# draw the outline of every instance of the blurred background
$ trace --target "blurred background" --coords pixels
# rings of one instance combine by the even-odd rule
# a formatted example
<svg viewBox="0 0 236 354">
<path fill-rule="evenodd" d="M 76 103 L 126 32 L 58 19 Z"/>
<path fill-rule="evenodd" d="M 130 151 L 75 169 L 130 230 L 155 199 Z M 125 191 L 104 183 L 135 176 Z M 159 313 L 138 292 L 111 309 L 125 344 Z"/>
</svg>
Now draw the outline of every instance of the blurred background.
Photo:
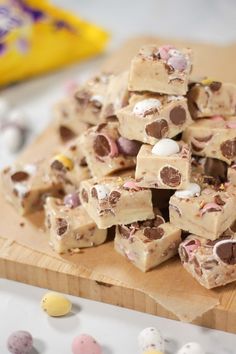
<svg viewBox="0 0 236 354">
<path fill-rule="evenodd" d="M 121 0 L 117 1 L 105 0 L 51 0 L 51 4 L 71 12 L 79 17 L 99 26 L 109 32 L 110 40 L 104 53 L 97 57 L 76 64 L 70 65 L 44 75 L 38 76 L 9 87 L 2 87 L 0 94 L 0 98 L 7 101 L 10 106 L 24 112 L 30 132 L 27 137 L 28 144 L 46 127 L 52 116 L 51 107 L 59 98 L 65 96 L 65 87 L 70 80 L 76 80 L 80 83 L 99 70 L 103 60 L 116 48 L 117 48 L 128 38 L 140 35 L 152 35 L 170 38 L 180 38 L 197 41 L 225 45 L 236 42 L 236 0 L 180 0 L 176 1 L 172 0 Z M 14 160 L 19 151 L 12 153 L 6 148 L 4 140 L 0 133 L 0 168 Z M 43 52 L 42 60 L 47 53 Z M 0 30 L 3 23 L 0 22 Z"/>
</svg>

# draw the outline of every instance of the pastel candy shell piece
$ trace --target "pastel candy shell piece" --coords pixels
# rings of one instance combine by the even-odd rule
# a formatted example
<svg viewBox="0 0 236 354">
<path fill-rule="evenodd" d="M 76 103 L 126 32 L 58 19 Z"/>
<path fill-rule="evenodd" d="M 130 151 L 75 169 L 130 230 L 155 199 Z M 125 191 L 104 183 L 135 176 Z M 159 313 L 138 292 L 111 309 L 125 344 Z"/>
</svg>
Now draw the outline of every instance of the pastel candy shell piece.
<svg viewBox="0 0 236 354">
<path fill-rule="evenodd" d="M 73 342 L 72 343 L 72 353 L 75 354 L 102 354 L 102 349 L 101 347 L 93 337 L 87 334 L 81 334 L 74 338 Z"/>
</svg>

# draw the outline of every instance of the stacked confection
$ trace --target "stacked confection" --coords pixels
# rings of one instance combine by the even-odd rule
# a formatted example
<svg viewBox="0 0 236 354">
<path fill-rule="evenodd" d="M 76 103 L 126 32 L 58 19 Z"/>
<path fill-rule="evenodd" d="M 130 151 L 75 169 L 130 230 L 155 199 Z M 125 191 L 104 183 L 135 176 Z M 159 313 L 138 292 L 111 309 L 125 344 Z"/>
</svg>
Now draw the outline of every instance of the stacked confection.
<svg viewBox="0 0 236 354">
<path fill-rule="evenodd" d="M 63 149 L 49 159 L 31 164 L 6 168 L 2 173 L 7 197 L 24 215 L 44 206 L 46 222 L 51 244 L 55 251 L 60 253 L 101 244 L 106 240 L 108 229 L 115 225 L 115 250 L 144 272 L 153 268 L 179 253 L 184 266 L 204 287 L 211 288 L 236 280 L 236 234 L 234 229 L 236 193 L 236 124 L 235 112 L 236 102 L 236 87 L 232 84 L 225 84 L 207 79 L 199 82 L 189 82 L 192 65 L 192 52 L 188 49 L 178 49 L 170 45 L 159 47 L 147 45 L 133 58 L 129 71 L 115 75 L 103 73 L 90 80 L 72 95 L 55 106 L 55 120 L 57 132 L 66 144 Z"/>
</svg>

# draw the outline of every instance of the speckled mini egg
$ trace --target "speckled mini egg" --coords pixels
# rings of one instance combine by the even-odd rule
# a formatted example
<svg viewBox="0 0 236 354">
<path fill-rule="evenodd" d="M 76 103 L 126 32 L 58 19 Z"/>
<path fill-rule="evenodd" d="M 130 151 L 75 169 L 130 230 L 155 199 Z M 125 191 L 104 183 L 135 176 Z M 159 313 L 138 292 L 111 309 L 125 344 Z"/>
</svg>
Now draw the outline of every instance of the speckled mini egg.
<svg viewBox="0 0 236 354">
<path fill-rule="evenodd" d="M 101 347 L 93 337 L 87 334 L 82 334 L 75 337 L 72 343 L 72 353 L 75 354 L 102 354 L 102 349 Z"/>
<path fill-rule="evenodd" d="M 9 337 L 7 342 L 7 346 L 10 353 L 15 354 L 29 354 L 33 346 L 33 340 L 32 336 L 29 332 L 20 330 L 19 331 L 13 332 Z"/>
<path fill-rule="evenodd" d="M 205 354 L 205 352 L 202 348 L 200 344 L 195 342 L 188 342 L 190 343 L 186 343 L 177 353 L 178 354 Z"/>
<path fill-rule="evenodd" d="M 72 304 L 71 303 L 64 295 L 52 292 L 48 292 L 50 293 L 45 294 L 41 301 L 41 308 L 50 316 L 54 317 L 58 317 L 63 316 L 67 314 L 71 311 Z"/>
<path fill-rule="evenodd" d="M 139 333 L 138 340 L 139 346 L 141 351 L 155 350 L 163 352 L 164 350 L 164 341 L 160 331 L 153 327 L 149 327 L 144 329 Z"/>
</svg>

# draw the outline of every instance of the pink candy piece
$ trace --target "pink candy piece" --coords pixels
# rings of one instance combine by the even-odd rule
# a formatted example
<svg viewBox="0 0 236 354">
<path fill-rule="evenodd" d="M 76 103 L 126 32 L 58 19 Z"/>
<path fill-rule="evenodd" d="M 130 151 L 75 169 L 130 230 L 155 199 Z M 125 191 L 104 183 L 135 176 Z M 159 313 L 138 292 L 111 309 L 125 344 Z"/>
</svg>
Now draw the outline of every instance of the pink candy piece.
<svg viewBox="0 0 236 354">
<path fill-rule="evenodd" d="M 159 54 L 161 59 L 162 59 L 166 61 L 169 59 L 169 53 L 168 53 L 170 49 L 174 49 L 175 48 L 171 45 L 164 45 L 160 47 L 159 48 L 158 52 Z"/>
<path fill-rule="evenodd" d="M 197 140 L 193 137 L 192 140 L 192 142 L 197 148 L 204 149 L 206 145 L 206 142 L 204 141 L 201 142 Z"/>
<path fill-rule="evenodd" d="M 188 255 L 190 260 L 191 260 L 193 256 L 193 252 L 199 247 L 201 246 L 201 244 L 199 240 L 197 239 L 192 239 L 194 240 L 187 241 L 186 244 L 183 245 Z"/>
<path fill-rule="evenodd" d="M 82 334 L 76 337 L 75 337 L 72 343 L 72 353 L 75 354 L 102 354 L 102 349 L 101 347 L 96 341 L 93 337 L 87 334 Z"/>
<path fill-rule="evenodd" d="M 210 119 L 214 121 L 221 121 L 225 119 L 223 117 L 219 115 L 214 115 L 216 116 L 212 116 Z"/>
<path fill-rule="evenodd" d="M 132 181 L 128 181 L 124 183 L 123 187 L 127 189 L 131 189 L 136 190 L 136 191 L 140 189 L 137 184 L 136 182 Z"/>
<path fill-rule="evenodd" d="M 236 121 L 230 121 L 232 122 L 228 121 L 230 122 L 226 122 L 226 126 L 231 129 L 235 129 L 236 127 Z"/>
<path fill-rule="evenodd" d="M 137 141 L 133 140 L 130 140 L 123 137 L 119 137 L 117 141 L 118 148 L 120 153 L 125 155 L 132 156 L 137 156 L 138 153 L 141 146 L 141 143 Z"/>
<path fill-rule="evenodd" d="M 202 216 L 207 212 L 216 212 L 221 211 L 223 210 L 221 206 L 215 203 L 207 203 L 207 205 L 206 203 L 202 209 L 201 208 L 200 215 Z"/>
<path fill-rule="evenodd" d="M 113 139 L 107 135 L 105 134 L 99 134 L 99 135 L 104 137 L 107 141 L 110 149 L 110 151 L 108 155 L 110 157 L 114 157 L 119 155 L 119 153 L 117 145 L 114 139 Z"/>
<path fill-rule="evenodd" d="M 167 64 L 172 67 L 173 67 L 174 70 L 183 71 L 185 70 L 187 66 L 187 62 L 186 58 L 182 55 L 178 56 L 173 56 L 169 58 Z"/>
</svg>

